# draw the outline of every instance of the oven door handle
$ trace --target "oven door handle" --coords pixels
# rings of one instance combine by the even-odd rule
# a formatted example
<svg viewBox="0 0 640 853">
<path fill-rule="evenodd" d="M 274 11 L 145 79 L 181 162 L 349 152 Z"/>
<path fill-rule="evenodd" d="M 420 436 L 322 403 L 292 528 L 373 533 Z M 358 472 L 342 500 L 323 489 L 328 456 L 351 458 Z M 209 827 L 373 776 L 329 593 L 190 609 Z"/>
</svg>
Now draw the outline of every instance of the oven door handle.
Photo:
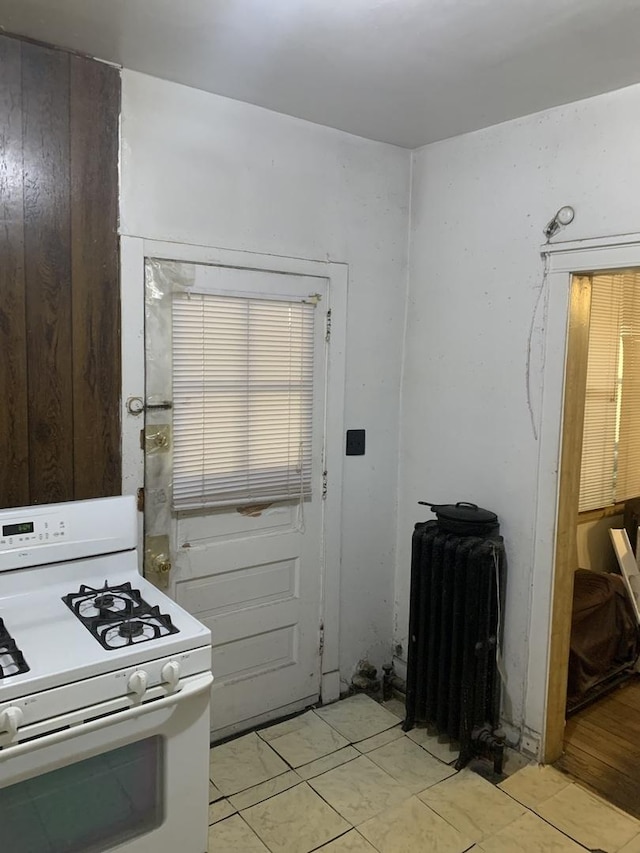
<svg viewBox="0 0 640 853">
<path fill-rule="evenodd" d="M 115 712 L 86 723 L 81 723 L 59 731 L 26 742 L 8 746 L 0 749 L 0 762 L 44 748 L 54 746 L 79 736 L 96 732 L 107 727 L 136 719 L 146 714 L 167 709 L 204 692 L 211 687 L 213 680 L 213 673 L 209 672 L 196 677 L 182 689 L 168 696 L 119 712 Z"/>
</svg>

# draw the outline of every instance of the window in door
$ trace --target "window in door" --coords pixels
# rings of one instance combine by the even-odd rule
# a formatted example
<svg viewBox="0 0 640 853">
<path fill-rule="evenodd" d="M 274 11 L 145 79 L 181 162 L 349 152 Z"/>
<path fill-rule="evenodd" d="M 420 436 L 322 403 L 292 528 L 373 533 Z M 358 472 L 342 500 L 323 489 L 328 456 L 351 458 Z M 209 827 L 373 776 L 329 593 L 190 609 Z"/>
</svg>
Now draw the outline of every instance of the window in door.
<svg viewBox="0 0 640 853">
<path fill-rule="evenodd" d="M 173 294 L 172 315 L 173 360 L 172 365 L 173 399 L 173 508 L 178 511 L 306 498 L 311 496 L 311 468 L 314 338 L 314 303 L 288 299 L 243 297 L 190 292 Z"/>
</svg>

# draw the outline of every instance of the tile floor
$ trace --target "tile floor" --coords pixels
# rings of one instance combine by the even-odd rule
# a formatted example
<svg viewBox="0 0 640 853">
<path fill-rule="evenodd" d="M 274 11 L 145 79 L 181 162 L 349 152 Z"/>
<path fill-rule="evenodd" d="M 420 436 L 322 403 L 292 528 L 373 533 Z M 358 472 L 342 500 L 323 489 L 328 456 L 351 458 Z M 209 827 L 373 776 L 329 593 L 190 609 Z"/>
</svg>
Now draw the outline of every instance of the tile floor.
<svg viewBox="0 0 640 853">
<path fill-rule="evenodd" d="M 423 851 L 435 853 L 579 853 L 585 849 L 617 853 L 640 853 L 640 822 L 603 801 L 553 768 L 523 767 L 496 787 L 467 768 L 457 774 L 452 765 L 456 758 L 455 747 L 419 728 L 405 735 L 399 727 L 404 708 L 396 701 L 381 705 L 363 695 L 358 695 L 236 739 L 211 749 L 210 776 L 209 853 L 416 853 Z"/>
</svg>

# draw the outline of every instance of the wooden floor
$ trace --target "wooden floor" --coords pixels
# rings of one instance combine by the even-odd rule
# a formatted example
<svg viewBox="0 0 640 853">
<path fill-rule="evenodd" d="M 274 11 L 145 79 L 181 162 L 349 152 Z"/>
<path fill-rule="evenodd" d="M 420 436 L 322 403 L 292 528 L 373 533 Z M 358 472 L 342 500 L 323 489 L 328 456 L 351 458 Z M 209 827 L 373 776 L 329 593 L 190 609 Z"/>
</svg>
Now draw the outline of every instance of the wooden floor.
<svg viewBox="0 0 640 853">
<path fill-rule="evenodd" d="M 565 736 L 565 753 L 556 765 L 561 768 L 614 804 L 640 819 L 640 676 L 569 718 L 567 722 Z"/>
</svg>

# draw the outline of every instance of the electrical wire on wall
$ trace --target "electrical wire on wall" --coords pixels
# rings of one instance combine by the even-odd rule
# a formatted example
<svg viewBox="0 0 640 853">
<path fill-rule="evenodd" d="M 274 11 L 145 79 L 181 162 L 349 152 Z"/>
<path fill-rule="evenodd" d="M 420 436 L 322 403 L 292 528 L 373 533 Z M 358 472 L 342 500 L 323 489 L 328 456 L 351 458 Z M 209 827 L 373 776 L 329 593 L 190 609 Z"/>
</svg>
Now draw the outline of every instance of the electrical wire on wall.
<svg viewBox="0 0 640 853">
<path fill-rule="evenodd" d="M 546 252 L 543 256 L 543 275 L 539 288 L 531 320 L 528 338 L 526 362 L 526 382 L 527 404 L 533 432 L 534 440 L 538 441 L 538 431 L 533 409 L 531 382 L 531 367 L 533 340 L 536 321 L 543 294 L 545 294 L 549 267 L 549 256 Z M 544 327 L 546 317 L 543 321 L 543 329 Z"/>
<path fill-rule="evenodd" d="M 496 636 L 496 662 L 497 670 L 504 686 L 507 687 L 507 675 L 503 657 L 502 644 L 502 634 L 503 630 L 502 619 L 502 591 L 500 579 L 500 567 L 499 550 L 494 544 L 492 547 L 492 554 L 494 562 L 494 568 L 496 587 L 497 617 Z"/>
<path fill-rule="evenodd" d="M 549 270 L 549 253 L 543 252 L 543 273 L 536 300 L 531 320 L 527 344 L 526 371 L 526 381 L 527 403 L 533 432 L 534 440 L 538 441 L 538 430 L 533 408 L 531 385 L 531 366 L 533 342 L 536 321 L 541 303 L 544 295 L 546 298 L 546 288 Z M 546 243 L 549 244 L 550 240 L 559 230 L 572 222 L 575 216 L 574 208 L 566 204 L 560 208 L 546 226 L 543 231 L 546 238 Z M 546 320 L 547 302 L 545 297 L 544 306 L 544 313 L 542 325 L 543 331 L 546 326 Z M 545 368 L 543 363 L 540 368 Z"/>
</svg>

